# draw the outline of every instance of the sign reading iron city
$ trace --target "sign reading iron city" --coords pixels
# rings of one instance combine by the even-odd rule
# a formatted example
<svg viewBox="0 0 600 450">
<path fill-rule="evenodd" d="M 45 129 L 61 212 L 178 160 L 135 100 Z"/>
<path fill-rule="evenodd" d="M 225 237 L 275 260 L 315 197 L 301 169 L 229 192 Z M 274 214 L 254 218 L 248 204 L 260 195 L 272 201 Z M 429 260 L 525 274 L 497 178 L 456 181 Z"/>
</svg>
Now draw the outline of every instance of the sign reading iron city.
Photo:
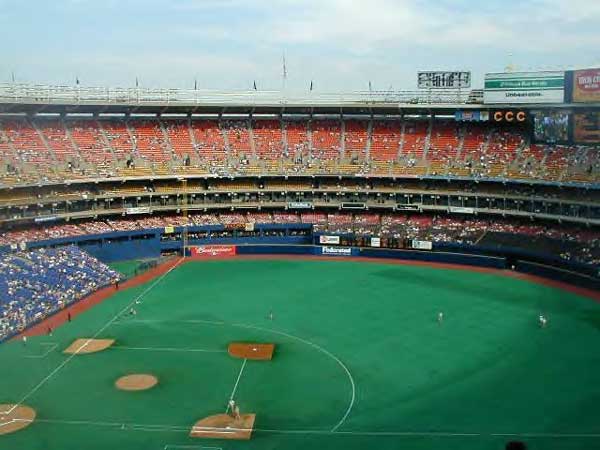
<svg viewBox="0 0 600 450">
<path fill-rule="evenodd" d="M 574 71 L 573 74 L 572 98 L 573 102 L 581 103 L 581 102 L 585 103 L 600 102 L 600 68 L 598 69 L 591 69 Z"/>
<path fill-rule="evenodd" d="M 484 101 L 485 104 L 529 104 L 552 103 L 563 103 L 565 94 L 565 73 L 561 71 L 553 71 L 549 72 L 531 72 L 497 73 L 485 74 Z"/>
<path fill-rule="evenodd" d="M 420 71 L 418 74 L 418 89 L 450 89 L 471 88 L 471 72 L 461 71 Z"/>
</svg>

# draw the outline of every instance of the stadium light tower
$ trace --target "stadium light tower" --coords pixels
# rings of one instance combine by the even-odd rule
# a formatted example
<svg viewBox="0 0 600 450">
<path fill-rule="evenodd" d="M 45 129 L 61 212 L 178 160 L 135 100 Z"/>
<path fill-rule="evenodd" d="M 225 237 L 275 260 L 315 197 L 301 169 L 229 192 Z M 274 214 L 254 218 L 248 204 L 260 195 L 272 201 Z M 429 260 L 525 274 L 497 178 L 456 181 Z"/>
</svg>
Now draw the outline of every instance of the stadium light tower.
<svg viewBox="0 0 600 450">
<path fill-rule="evenodd" d="M 286 96 L 287 80 L 287 75 L 288 75 L 286 63 L 285 53 L 283 53 L 282 58 L 282 96 L 284 100 Z"/>
<path fill-rule="evenodd" d="M 515 66 L 513 62 L 513 56 L 514 56 L 512 52 L 511 51 L 508 55 L 508 63 L 506 67 L 505 66 L 505 71 L 510 73 L 515 71 Z"/>
</svg>

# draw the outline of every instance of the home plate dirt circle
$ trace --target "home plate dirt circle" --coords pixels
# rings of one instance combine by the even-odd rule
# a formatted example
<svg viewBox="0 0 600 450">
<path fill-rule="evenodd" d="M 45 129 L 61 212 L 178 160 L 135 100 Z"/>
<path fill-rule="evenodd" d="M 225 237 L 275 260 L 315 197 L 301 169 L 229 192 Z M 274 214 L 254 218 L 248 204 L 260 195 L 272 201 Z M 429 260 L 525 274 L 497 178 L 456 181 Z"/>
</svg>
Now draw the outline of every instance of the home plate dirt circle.
<svg viewBox="0 0 600 450">
<path fill-rule="evenodd" d="M 116 380 L 115 385 L 118 389 L 128 391 L 141 391 L 150 389 L 154 387 L 158 382 L 158 378 L 152 375 L 148 374 L 131 374 L 122 377 Z"/>
<path fill-rule="evenodd" d="M 24 405 L 4 404 L 0 404 L 0 435 L 12 433 L 28 427 L 34 420 L 36 416 L 36 410 Z"/>
</svg>

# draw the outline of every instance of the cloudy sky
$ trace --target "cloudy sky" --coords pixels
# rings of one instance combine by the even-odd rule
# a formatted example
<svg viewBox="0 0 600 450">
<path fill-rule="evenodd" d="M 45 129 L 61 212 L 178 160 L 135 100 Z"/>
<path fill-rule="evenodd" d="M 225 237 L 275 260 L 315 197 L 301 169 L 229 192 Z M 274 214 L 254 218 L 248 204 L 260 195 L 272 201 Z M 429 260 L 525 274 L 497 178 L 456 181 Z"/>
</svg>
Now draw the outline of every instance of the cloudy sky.
<svg viewBox="0 0 600 450">
<path fill-rule="evenodd" d="M 282 55 L 285 54 L 289 89 L 306 90 L 313 79 L 316 91 L 366 90 L 370 79 L 375 89 L 412 89 L 416 87 L 416 71 L 421 70 L 467 69 L 473 72 L 475 87 L 480 87 L 485 71 L 502 71 L 509 63 L 522 70 L 591 66 L 600 64 L 600 0 L 488 0 L 480 2 L 469 0 L 31 0 L 0 0 L 0 81 L 11 81 L 13 71 L 18 82 L 73 84 L 77 76 L 83 85 L 133 86 L 137 75 L 141 85 L 151 87 L 193 87 L 196 78 L 199 88 L 224 89 L 247 89 L 256 80 L 259 89 L 279 89 L 282 84 Z"/>
</svg>

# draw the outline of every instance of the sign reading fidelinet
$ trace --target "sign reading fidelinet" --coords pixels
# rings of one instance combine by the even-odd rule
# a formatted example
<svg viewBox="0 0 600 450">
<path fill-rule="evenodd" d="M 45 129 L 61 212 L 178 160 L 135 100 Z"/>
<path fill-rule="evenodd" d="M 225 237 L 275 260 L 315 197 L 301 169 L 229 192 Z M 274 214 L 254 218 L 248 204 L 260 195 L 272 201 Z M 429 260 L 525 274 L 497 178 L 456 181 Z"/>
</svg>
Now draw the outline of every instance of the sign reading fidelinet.
<svg viewBox="0 0 600 450">
<path fill-rule="evenodd" d="M 352 254 L 352 248 L 334 247 L 323 246 L 322 248 L 321 246 L 321 255 L 340 256 L 351 256 Z"/>
<path fill-rule="evenodd" d="M 484 97 L 484 104 L 530 104 L 553 103 L 563 103 L 565 96 L 565 72 L 561 71 L 554 71 L 552 72 L 530 72 L 496 73 L 486 74 L 485 78 Z"/>
</svg>

